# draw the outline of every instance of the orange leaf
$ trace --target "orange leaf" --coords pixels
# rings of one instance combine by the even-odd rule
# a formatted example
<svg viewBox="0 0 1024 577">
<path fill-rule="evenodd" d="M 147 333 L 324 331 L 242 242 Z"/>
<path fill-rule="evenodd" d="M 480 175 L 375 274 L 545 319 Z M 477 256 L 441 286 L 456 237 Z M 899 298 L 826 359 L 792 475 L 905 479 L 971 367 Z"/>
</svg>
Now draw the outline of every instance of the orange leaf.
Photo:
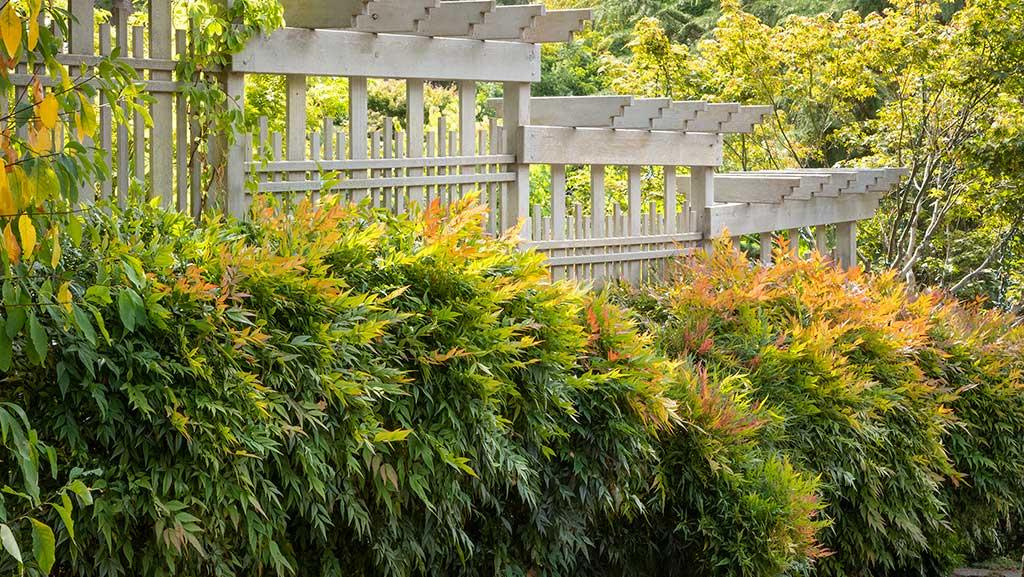
<svg viewBox="0 0 1024 577">
<path fill-rule="evenodd" d="M 8 257 L 11 263 L 18 264 L 20 261 L 21 253 L 21 249 L 15 236 L 11 228 L 10 222 L 8 222 L 3 231 L 5 247 Z"/>
</svg>

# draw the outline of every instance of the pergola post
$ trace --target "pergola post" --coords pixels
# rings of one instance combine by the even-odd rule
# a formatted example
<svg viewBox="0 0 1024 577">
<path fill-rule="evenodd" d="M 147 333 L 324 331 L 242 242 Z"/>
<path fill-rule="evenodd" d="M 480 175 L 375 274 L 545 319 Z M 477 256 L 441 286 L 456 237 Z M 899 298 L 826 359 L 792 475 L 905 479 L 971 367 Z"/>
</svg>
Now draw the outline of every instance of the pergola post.
<svg viewBox="0 0 1024 577">
<path fill-rule="evenodd" d="M 857 266 L 857 221 L 850 221 L 836 224 L 837 257 L 839 262 L 842 267 L 848 269 Z"/>
<path fill-rule="evenodd" d="M 710 221 L 710 211 L 715 202 L 714 185 L 714 168 L 707 166 L 692 166 L 690 180 L 690 205 L 696 213 L 696 230 L 702 233 L 704 240 L 704 248 L 710 253 L 713 248 L 714 240 L 711 236 Z"/>
<path fill-rule="evenodd" d="M 517 153 L 519 137 L 521 127 L 530 123 L 530 107 L 531 85 L 526 82 L 504 82 L 503 104 L 505 141 L 506 152 Z M 530 184 L 529 179 L 529 165 L 522 162 L 523 158 L 517 158 L 517 163 L 510 166 L 510 170 L 515 176 L 507 186 L 502 203 L 502 228 L 508 228 L 515 226 L 529 215 Z M 530 240 L 531 232 L 528 227 L 523 226 L 520 233 L 523 240 Z"/>
</svg>

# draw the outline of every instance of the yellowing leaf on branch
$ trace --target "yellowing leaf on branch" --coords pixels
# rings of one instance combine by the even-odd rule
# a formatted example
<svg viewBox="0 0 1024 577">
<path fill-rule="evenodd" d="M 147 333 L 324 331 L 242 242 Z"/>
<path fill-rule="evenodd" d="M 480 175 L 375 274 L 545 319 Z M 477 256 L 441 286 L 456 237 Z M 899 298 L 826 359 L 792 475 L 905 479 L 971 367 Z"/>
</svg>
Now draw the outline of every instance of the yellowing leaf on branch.
<svg viewBox="0 0 1024 577">
<path fill-rule="evenodd" d="M 0 157 L 0 215 L 12 215 L 17 211 L 13 196 L 11 191 L 10 184 L 4 160 Z"/>
<path fill-rule="evenodd" d="M 22 27 L 21 20 L 17 13 L 13 1 L 8 1 L 0 11 L 0 36 L 2 36 L 3 44 L 9 56 L 14 57 L 21 45 L 22 33 Z"/>
<path fill-rule="evenodd" d="M 21 248 L 12 230 L 10 222 L 8 222 L 3 231 L 5 249 L 9 260 L 11 263 L 16 264 L 20 263 L 21 257 Z"/>
<path fill-rule="evenodd" d="M 38 116 L 44 127 L 52 130 L 56 125 L 58 117 L 58 102 L 56 96 L 49 92 L 38 104 Z"/>
<path fill-rule="evenodd" d="M 31 218 L 27 215 L 23 214 L 18 221 L 19 233 L 21 237 L 24 259 L 30 261 L 34 253 L 37 240 L 37 235 L 36 230 Z"/>
<path fill-rule="evenodd" d="M 70 291 L 70 281 L 69 281 L 62 284 L 59 289 L 57 295 L 57 301 L 66 311 L 70 313 L 72 309 L 72 295 Z"/>
<path fill-rule="evenodd" d="M 62 254 L 62 248 L 60 243 L 59 232 L 59 227 L 53 227 L 50 232 L 51 240 L 51 267 L 56 268 L 60 262 Z"/>
<path fill-rule="evenodd" d="M 78 94 L 81 105 L 80 113 L 76 117 L 76 126 L 79 140 L 81 141 L 93 135 L 97 128 L 97 119 L 95 109 L 92 103 L 82 92 Z"/>
</svg>

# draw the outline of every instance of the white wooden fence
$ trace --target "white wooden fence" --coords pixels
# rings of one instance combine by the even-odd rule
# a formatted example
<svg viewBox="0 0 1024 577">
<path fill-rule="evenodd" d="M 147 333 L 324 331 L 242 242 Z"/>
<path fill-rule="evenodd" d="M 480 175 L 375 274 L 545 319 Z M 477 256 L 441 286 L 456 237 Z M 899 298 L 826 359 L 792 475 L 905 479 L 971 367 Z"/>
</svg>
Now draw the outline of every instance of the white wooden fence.
<svg viewBox="0 0 1024 577">
<path fill-rule="evenodd" d="M 83 74 L 114 46 L 140 74 L 154 100 L 150 126 L 138 115 L 129 126 L 112 126 L 110 109 L 123 103 L 102 103 L 97 150 L 112 166 L 112 179 L 96 184 L 95 194 L 127 202 L 131 190 L 158 196 L 166 207 L 195 214 L 214 207 L 244 217 L 253 194 L 342 196 L 400 212 L 438 198 L 443 204 L 474 191 L 490 208 L 489 232 L 499 232 L 523 222 L 523 244 L 547 253 L 553 276 L 604 282 L 615 277 L 636 280 L 661 273 L 668 259 L 696 250 L 721 234 L 757 236 L 766 247 L 778 231 L 794 236 L 813 229 L 817 248 L 848 267 L 856 262 L 856 222 L 873 216 L 881 196 L 903 175 L 901 170 L 806 170 L 721 174 L 724 135 L 749 132 L 771 111 L 770 107 L 615 96 L 531 98 L 530 84 L 540 79 L 540 43 L 566 41 L 591 17 L 588 10 L 546 10 L 541 5 L 497 6 L 491 0 L 284 0 L 289 27 L 250 42 L 221 76 L 232 106 L 243 107 L 247 74 L 283 75 L 286 79 L 286 127 L 282 133 L 270 133 L 266 119 L 259 119 L 255 133 L 235 136 L 202 134 L 182 94 L 184 87 L 175 75 L 175 58 L 188 58 L 189 40 L 184 30 L 172 30 L 172 0 L 149 0 L 148 30 L 128 25 L 132 7 L 129 0 L 115 0 L 111 22 L 97 24 L 93 0 L 69 0 L 72 33 L 61 61 Z M 329 121 L 315 133 L 307 130 L 307 80 L 311 75 L 348 78 L 348 122 L 341 127 Z M 408 114 L 371 130 L 368 87 L 368 78 L 404 79 Z M 453 127 L 443 117 L 427 123 L 423 92 L 429 82 L 450 82 L 458 87 L 459 112 Z M 537 165 L 549 166 L 551 198 L 547 206 L 530 206 L 530 171 Z M 481 123 L 476 116 L 479 82 L 501 83 L 504 97 L 488 102 L 498 117 Z M 584 202 L 567 203 L 566 170 L 580 165 L 591 174 Z M 628 175 L 626 204 L 610 203 L 605 191 L 608 167 L 623 167 Z M 642 198 L 644 175 L 657 173 L 664 187 L 657 199 Z M 24 87 L 32 77 L 21 69 L 13 80 Z"/>
</svg>

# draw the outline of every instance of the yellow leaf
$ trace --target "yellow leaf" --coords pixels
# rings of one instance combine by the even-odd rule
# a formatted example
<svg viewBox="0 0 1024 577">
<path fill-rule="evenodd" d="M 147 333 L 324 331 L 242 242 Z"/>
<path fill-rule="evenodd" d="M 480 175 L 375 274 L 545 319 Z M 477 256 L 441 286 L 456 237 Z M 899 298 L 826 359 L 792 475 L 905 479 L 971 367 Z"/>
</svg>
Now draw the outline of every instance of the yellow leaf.
<svg viewBox="0 0 1024 577">
<path fill-rule="evenodd" d="M 0 36 L 2 36 L 3 44 L 7 52 L 8 56 L 15 56 L 20 46 L 22 37 L 22 29 L 21 20 L 16 11 L 13 2 L 8 1 L 0 12 Z"/>
<path fill-rule="evenodd" d="M 39 119 L 47 129 L 52 129 L 56 126 L 58 115 L 58 102 L 55 94 L 48 93 L 37 106 Z"/>
<path fill-rule="evenodd" d="M 11 228 L 10 222 L 8 222 L 3 231 L 5 248 L 10 262 L 16 264 L 20 262 L 21 253 L 21 249 L 15 236 Z"/>
<path fill-rule="evenodd" d="M 28 35 L 26 41 L 26 48 L 29 52 L 35 50 L 39 37 L 39 23 L 37 18 L 30 18 L 28 24 Z"/>
<path fill-rule="evenodd" d="M 19 219 L 18 226 L 24 251 L 23 254 L 25 260 L 30 261 L 34 253 L 37 239 L 36 230 L 31 218 L 27 215 L 23 214 Z"/>
<path fill-rule="evenodd" d="M 79 98 L 81 105 L 81 110 L 79 114 L 76 118 L 76 126 L 78 133 L 78 138 L 81 142 L 95 133 L 97 126 L 97 121 L 95 109 L 90 100 L 83 94 L 79 92 Z"/>
<path fill-rule="evenodd" d="M 0 157 L 0 215 L 10 215 L 16 212 L 15 202 L 12 194 L 4 160 Z"/>
<path fill-rule="evenodd" d="M 69 281 L 62 284 L 57 293 L 57 302 L 69 312 L 71 312 L 72 295 L 70 291 L 70 281 Z"/>
<path fill-rule="evenodd" d="M 29 10 L 29 18 L 32 20 L 37 20 L 41 10 L 42 4 L 42 0 L 28 0 Z"/>
<path fill-rule="evenodd" d="M 51 267 L 55 268 L 59 265 L 62 254 L 62 248 L 59 237 L 59 228 L 55 227 L 51 229 L 52 242 L 51 245 Z"/>
</svg>

